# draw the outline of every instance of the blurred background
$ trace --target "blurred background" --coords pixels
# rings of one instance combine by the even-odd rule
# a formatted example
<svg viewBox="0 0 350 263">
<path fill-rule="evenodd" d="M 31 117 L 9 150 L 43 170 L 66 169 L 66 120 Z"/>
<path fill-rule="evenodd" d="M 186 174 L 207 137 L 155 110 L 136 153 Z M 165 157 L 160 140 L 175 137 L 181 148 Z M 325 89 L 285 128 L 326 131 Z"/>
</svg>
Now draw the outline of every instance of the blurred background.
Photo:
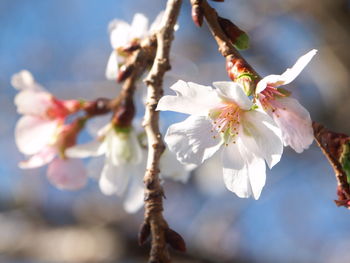
<svg viewBox="0 0 350 263">
<path fill-rule="evenodd" d="M 46 168 L 31 170 L 20 170 L 17 165 L 25 157 L 19 153 L 14 142 L 14 128 L 18 117 L 13 101 L 16 92 L 10 84 L 11 75 L 26 68 L 51 92 L 62 99 L 108 97 L 116 96 L 120 87 L 105 80 L 104 71 L 111 50 L 107 28 L 109 21 L 116 18 L 131 22 L 134 13 L 142 12 L 152 20 L 165 5 L 163 0 L 106 0 L 102 1 L 92 0 L 0 0 L 0 249 L 0 262 L 20 263 L 43 262 L 146 262 L 148 247 L 140 248 L 137 244 L 137 232 L 143 216 L 143 210 L 131 216 L 123 211 L 121 201 L 116 197 L 106 197 L 101 194 L 95 181 L 91 181 L 85 189 L 75 192 L 57 190 L 49 184 L 45 176 Z M 344 208 L 337 208 L 333 202 L 336 197 L 336 182 L 331 168 L 315 144 L 301 155 L 286 147 L 282 160 L 268 175 L 266 185 L 259 200 L 240 199 L 224 188 L 219 161 L 215 157 L 193 172 L 188 185 L 165 181 L 165 216 L 172 228 L 181 233 L 187 242 L 188 252 L 185 256 L 171 250 L 175 262 L 316 262 L 321 263 L 348 262 L 350 255 L 350 212 Z M 252 48 L 242 53 L 262 76 L 281 73 L 295 62 L 297 58 L 313 48 L 318 49 L 318 54 L 292 85 L 293 93 L 311 113 L 312 118 L 339 132 L 350 133 L 349 115 L 350 109 L 349 75 L 350 61 L 350 0 L 227 0 L 223 3 L 212 2 L 221 16 L 231 19 L 250 35 Z M 224 60 L 219 54 L 206 26 L 197 29 L 191 22 L 189 1 L 184 1 L 172 53 L 181 58 L 174 62 L 174 73 L 169 73 L 166 82 L 167 87 L 178 78 L 208 85 L 213 81 L 228 80 L 224 66 Z M 165 128 L 172 121 L 182 121 L 186 116 L 178 114 L 165 114 L 162 121 Z M 138 116 L 142 117 L 142 110 L 139 106 Z"/>
</svg>

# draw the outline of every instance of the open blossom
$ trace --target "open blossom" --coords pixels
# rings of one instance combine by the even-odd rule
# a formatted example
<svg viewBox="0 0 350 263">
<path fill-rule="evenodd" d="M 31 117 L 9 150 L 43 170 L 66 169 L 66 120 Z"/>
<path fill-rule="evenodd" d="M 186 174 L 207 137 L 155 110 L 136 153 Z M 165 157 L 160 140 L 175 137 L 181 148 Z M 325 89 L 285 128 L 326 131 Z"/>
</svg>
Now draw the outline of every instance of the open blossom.
<svg viewBox="0 0 350 263">
<path fill-rule="evenodd" d="M 316 50 L 311 50 L 311 51 L 299 58 L 298 60 L 292 68 L 288 69 L 281 75 L 269 75 L 262 79 L 257 85 L 256 91 L 257 97 L 262 107 L 274 120 L 282 132 L 283 141 L 285 146 L 289 146 L 299 153 L 310 146 L 313 140 L 313 134 L 312 123 L 309 112 L 295 99 L 289 97 L 291 93 L 279 87 L 281 86 L 289 84 L 296 78 L 317 52 Z"/>
<path fill-rule="evenodd" d="M 103 155 L 105 156 L 104 162 L 98 158 L 92 159 L 88 165 L 91 176 L 98 179 L 100 188 L 103 193 L 107 195 L 111 195 L 115 194 L 123 198 L 124 207 L 127 212 L 133 213 L 139 210 L 143 204 L 144 194 L 143 178 L 146 165 L 147 157 L 146 149 L 143 149 L 137 136 L 133 128 L 120 128 L 110 123 L 99 131 L 97 140 L 84 144 L 76 145 L 66 150 L 67 156 L 78 158 L 95 157 Z M 178 163 L 174 157 L 168 152 L 163 155 L 161 160 L 161 165 L 164 169 L 163 177 L 171 177 L 176 180 L 185 181 L 188 177 L 189 171 L 194 168 L 189 166 L 184 167 Z"/>
<path fill-rule="evenodd" d="M 189 82 L 179 81 L 170 88 L 176 92 L 176 96 L 165 96 L 160 99 L 156 110 L 180 112 L 191 115 L 185 121 L 171 125 L 165 136 L 165 141 L 172 152 L 176 153 L 177 159 L 183 163 L 200 164 L 220 150 L 222 160 L 224 181 L 227 188 L 241 197 L 248 197 L 252 195 L 258 200 L 266 179 L 265 160 L 271 169 L 280 159 L 283 149 L 280 131 L 270 117 L 265 113 L 255 109 L 251 101 L 245 94 L 241 85 L 233 82 L 214 82 L 215 89 L 209 86 L 204 86 Z"/>
<path fill-rule="evenodd" d="M 128 24 L 127 22 L 119 20 L 114 20 L 110 22 L 109 26 L 110 36 L 110 40 L 113 50 L 109 58 L 106 69 L 106 75 L 107 79 L 114 80 L 117 78 L 120 64 L 124 64 L 125 53 L 124 49 L 139 44 L 141 40 L 151 34 L 157 30 L 162 20 L 163 12 L 161 12 L 156 18 L 150 27 L 148 27 L 149 22 L 148 18 L 144 15 L 140 13 L 136 13 L 134 16 L 131 24 Z"/>
<path fill-rule="evenodd" d="M 49 181 L 59 188 L 64 189 L 74 189 L 82 187 L 86 182 L 85 172 L 82 164 L 79 160 L 75 160 L 58 158 L 57 155 L 62 155 L 63 139 L 64 137 L 66 142 L 74 143 L 74 129 L 77 129 L 73 124 L 65 125 L 65 119 L 69 114 L 78 110 L 79 106 L 79 101 L 61 101 L 48 92 L 40 85 L 36 83 L 30 72 L 23 70 L 12 77 L 12 85 L 20 91 L 15 98 L 18 113 L 23 114 L 17 123 L 15 131 L 15 140 L 18 147 L 21 152 L 29 156 L 29 159 L 20 163 L 19 166 L 24 169 L 31 168 L 36 168 L 50 163 L 47 174 Z"/>
</svg>

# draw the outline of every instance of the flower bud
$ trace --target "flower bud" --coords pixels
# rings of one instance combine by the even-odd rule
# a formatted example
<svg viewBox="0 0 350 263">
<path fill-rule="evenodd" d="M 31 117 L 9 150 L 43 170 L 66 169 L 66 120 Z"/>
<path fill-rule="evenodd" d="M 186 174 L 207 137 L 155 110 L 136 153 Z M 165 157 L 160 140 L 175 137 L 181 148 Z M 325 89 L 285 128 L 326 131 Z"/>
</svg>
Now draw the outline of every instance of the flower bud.
<svg viewBox="0 0 350 263">
<path fill-rule="evenodd" d="M 241 84 L 243 87 L 244 91 L 248 97 L 249 96 L 252 95 L 253 92 L 255 88 L 256 84 L 254 80 L 255 79 L 253 75 L 248 73 L 243 73 L 237 78 L 236 82 Z"/>
<path fill-rule="evenodd" d="M 201 27 L 203 23 L 203 12 L 201 7 L 197 4 L 196 4 L 192 6 L 192 19 L 196 26 Z"/>
<path fill-rule="evenodd" d="M 249 36 L 243 31 L 229 20 L 225 18 L 219 17 L 218 16 L 218 21 L 222 29 L 225 33 L 227 37 L 231 40 L 232 44 L 238 49 L 243 50 L 249 48 Z"/>
<path fill-rule="evenodd" d="M 243 59 L 238 59 L 231 56 L 228 56 L 226 59 L 226 69 L 229 76 L 232 81 L 236 81 L 240 75 L 248 73 L 249 75 L 250 73 L 249 67 Z"/>
<path fill-rule="evenodd" d="M 118 108 L 116 109 L 112 120 L 113 124 L 117 126 L 122 128 L 126 128 L 131 127 L 132 121 L 134 117 L 135 113 L 135 106 L 132 98 L 126 97 L 128 98 L 123 99 L 118 106 Z"/>
<path fill-rule="evenodd" d="M 118 83 L 122 82 L 128 78 L 132 73 L 134 69 L 134 65 L 130 64 L 132 65 L 122 65 L 119 70 L 118 73 L 117 77 L 117 81 Z"/>
<path fill-rule="evenodd" d="M 93 116 L 105 114 L 109 112 L 110 110 L 110 99 L 104 98 L 99 98 L 95 100 L 94 101 L 88 102 L 84 105 L 84 109 L 87 114 L 91 116 Z"/>
</svg>

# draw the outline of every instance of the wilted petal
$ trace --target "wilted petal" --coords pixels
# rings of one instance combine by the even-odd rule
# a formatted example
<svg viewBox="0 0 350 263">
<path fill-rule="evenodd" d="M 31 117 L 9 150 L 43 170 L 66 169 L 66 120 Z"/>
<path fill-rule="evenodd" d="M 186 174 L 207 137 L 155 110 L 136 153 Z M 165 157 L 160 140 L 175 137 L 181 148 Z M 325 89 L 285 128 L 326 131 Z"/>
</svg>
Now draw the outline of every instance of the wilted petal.
<svg viewBox="0 0 350 263">
<path fill-rule="evenodd" d="M 105 75 L 108 80 L 116 80 L 118 75 L 119 69 L 119 60 L 120 62 L 119 56 L 118 56 L 116 51 L 114 50 L 113 50 L 108 60 Z"/>
<path fill-rule="evenodd" d="M 105 153 L 106 149 L 106 147 L 105 143 L 96 140 L 96 141 L 89 142 L 84 144 L 78 144 L 71 147 L 65 150 L 65 154 L 69 157 L 74 158 L 81 158 L 94 157 L 99 156 Z"/>
<path fill-rule="evenodd" d="M 50 164 L 47 172 L 47 176 L 50 182 L 58 188 L 65 190 L 74 190 L 82 188 L 86 184 L 87 180 L 85 169 L 81 160 L 77 159 L 67 159 L 55 158 Z"/>
<path fill-rule="evenodd" d="M 15 138 L 17 146 L 22 153 L 30 155 L 37 153 L 42 150 L 45 146 L 49 145 L 52 141 L 59 123 L 59 122 L 54 120 L 52 121 L 39 118 L 32 116 L 23 116 L 17 123 L 15 131 Z"/>
<path fill-rule="evenodd" d="M 148 18 L 144 15 L 140 13 L 136 13 L 133 18 L 133 20 L 131 24 L 130 35 L 130 40 L 135 39 L 140 39 L 146 36 L 148 32 Z"/>
<path fill-rule="evenodd" d="M 200 116 L 208 116 L 209 111 L 220 103 L 220 100 L 213 89 L 208 86 L 204 86 L 189 82 L 187 83 L 181 80 L 179 80 L 173 85 L 169 88 L 176 92 L 176 96 L 166 96 L 162 97 L 158 103 L 157 110 L 166 111 L 172 111 L 195 115 Z"/>
<path fill-rule="evenodd" d="M 242 121 L 243 129 L 240 135 L 244 144 L 256 155 L 265 159 L 271 169 L 279 161 L 283 152 L 283 147 L 281 131 L 276 125 L 272 119 L 265 113 L 255 110 L 253 111 L 249 111 L 244 113 L 244 120 Z"/>
<path fill-rule="evenodd" d="M 111 44 L 114 50 L 127 45 L 130 39 L 130 32 L 131 28 L 129 24 L 123 21 L 119 20 L 114 20 L 109 24 L 110 38 Z"/>
<path fill-rule="evenodd" d="M 236 144 L 231 144 L 224 148 L 222 155 L 223 159 L 223 171 L 224 181 L 227 188 L 242 198 L 247 198 L 253 195 L 255 199 L 259 198 L 263 187 L 265 184 L 266 178 L 265 163 L 263 159 L 256 156 L 243 144 L 241 140 L 238 140 Z"/>
<path fill-rule="evenodd" d="M 311 118 L 309 113 L 296 99 L 290 98 L 277 99 L 279 106 L 273 114 L 274 119 L 276 123 L 282 131 L 282 135 L 285 146 L 289 146 L 293 148 L 296 152 L 301 153 L 305 149 L 309 148 L 313 141 L 313 131 Z"/>
<path fill-rule="evenodd" d="M 11 85 L 17 89 L 22 90 L 42 91 L 44 91 L 44 89 L 42 86 L 35 82 L 35 80 L 31 73 L 27 70 L 23 70 L 13 75 L 11 81 Z"/>
<path fill-rule="evenodd" d="M 56 150 L 52 147 L 47 147 L 43 149 L 39 152 L 40 153 L 35 154 L 28 159 L 28 160 L 20 162 L 19 165 L 20 168 L 24 169 L 28 169 L 40 167 L 45 165 L 52 161 L 56 155 Z"/>
<path fill-rule="evenodd" d="M 107 157 L 102 171 L 100 180 L 99 181 L 99 185 L 101 190 L 105 195 L 109 195 L 116 194 L 120 196 L 123 195 L 126 190 L 126 188 L 128 184 L 130 176 L 130 170 L 132 170 L 132 165 L 125 164 L 117 166 L 113 165 L 113 164 Z"/>
<path fill-rule="evenodd" d="M 212 123 L 208 118 L 195 116 L 190 116 L 185 121 L 171 125 L 168 129 L 164 139 L 171 151 L 176 154 L 178 160 L 183 163 L 200 164 L 213 155 L 220 147 L 222 143 L 221 138 L 216 131 L 210 132 L 213 128 Z"/>
<path fill-rule="evenodd" d="M 252 107 L 253 104 L 244 92 L 242 87 L 240 84 L 232 82 L 214 82 L 213 85 L 217 88 L 217 92 L 220 98 L 227 101 L 231 101 L 238 105 L 241 109 L 248 110 Z"/>
</svg>

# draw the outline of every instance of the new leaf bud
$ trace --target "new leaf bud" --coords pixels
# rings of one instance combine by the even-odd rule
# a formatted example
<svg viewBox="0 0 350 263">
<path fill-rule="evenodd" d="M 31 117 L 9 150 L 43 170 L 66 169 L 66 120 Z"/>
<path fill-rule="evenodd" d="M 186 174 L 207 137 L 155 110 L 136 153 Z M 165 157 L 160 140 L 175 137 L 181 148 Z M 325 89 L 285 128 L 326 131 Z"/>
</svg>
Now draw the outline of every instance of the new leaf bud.
<svg viewBox="0 0 350 263">
<path fill-rule="evenodd" d="M 233 23 L 228 19 L 220 17 L 218 17 L 218 21 L 222 29 L 225 33 L 227 37 L 231 40 L 232 43 L 236 48 L 241 50 L 249 48 L 249 39 L 248 35 Z"/>
</svg>

